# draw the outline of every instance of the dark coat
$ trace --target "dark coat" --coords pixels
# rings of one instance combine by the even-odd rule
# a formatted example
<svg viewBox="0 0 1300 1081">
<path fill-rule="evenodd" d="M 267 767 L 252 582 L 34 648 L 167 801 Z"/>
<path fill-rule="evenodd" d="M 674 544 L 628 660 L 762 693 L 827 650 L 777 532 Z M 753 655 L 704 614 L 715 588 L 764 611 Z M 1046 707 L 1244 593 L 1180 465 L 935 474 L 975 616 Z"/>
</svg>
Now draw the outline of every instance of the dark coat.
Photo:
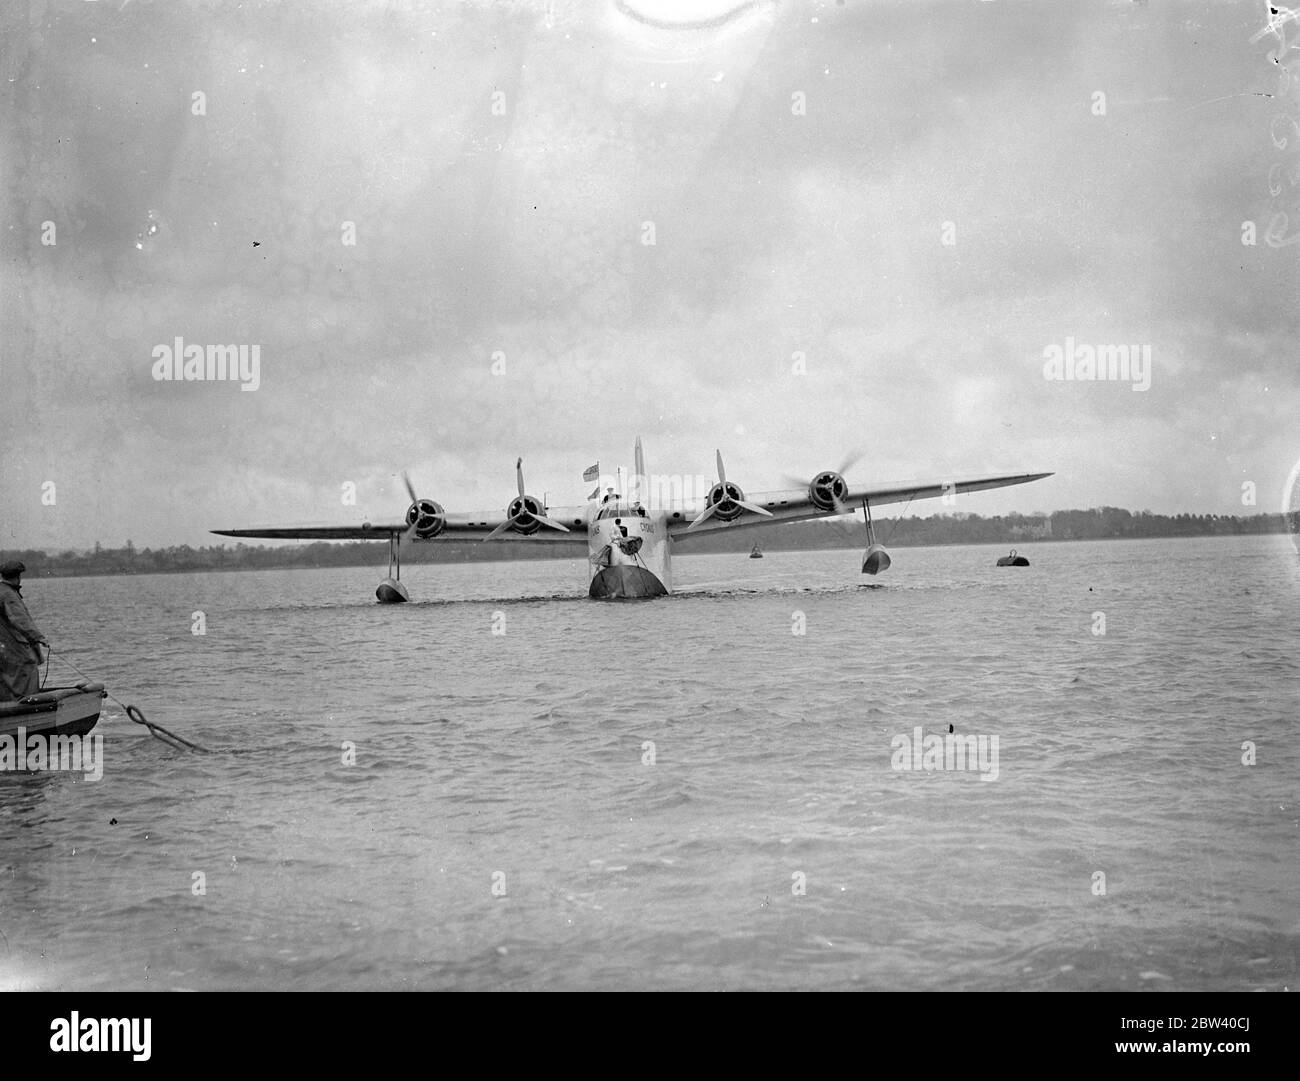
<svg viewBox="0 0 1300 1081">
<path fill-rule="evenodd" d="M 18 699 L 39 691 L 39 654 L 35 643 L 46 644 L 45 636 L 33 622 L 21 595 L 20 588 L 6 581 L 0 581 L 0 699 Z"/>
</svg>

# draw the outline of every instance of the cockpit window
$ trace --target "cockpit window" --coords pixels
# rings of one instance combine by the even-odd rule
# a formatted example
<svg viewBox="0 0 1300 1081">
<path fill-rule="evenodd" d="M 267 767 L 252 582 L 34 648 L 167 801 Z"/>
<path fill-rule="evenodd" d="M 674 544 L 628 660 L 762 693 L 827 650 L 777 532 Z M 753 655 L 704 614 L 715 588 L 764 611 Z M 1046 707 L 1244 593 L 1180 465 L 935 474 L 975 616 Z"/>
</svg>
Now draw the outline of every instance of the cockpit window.
<svg viewBox="0 0 1300 1081">
<path fill-rule="evenodd" d="M 644 507 L 640 503 L 630 504 L 619 501 L 616 496 L 612 498 L 601 507 L 596 520 L 613 518 L 636 517 L 646 518 L 648 515 Z"/>
</svg>

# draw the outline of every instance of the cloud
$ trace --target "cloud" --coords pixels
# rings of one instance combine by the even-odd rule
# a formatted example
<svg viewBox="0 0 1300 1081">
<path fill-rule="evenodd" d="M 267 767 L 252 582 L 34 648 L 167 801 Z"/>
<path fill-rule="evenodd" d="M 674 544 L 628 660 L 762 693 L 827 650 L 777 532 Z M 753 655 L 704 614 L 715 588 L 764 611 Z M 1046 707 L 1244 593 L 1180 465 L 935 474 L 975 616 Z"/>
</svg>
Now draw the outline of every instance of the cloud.
<svg viewBox="0 0 1300 1081">
<path fill-rule="evenodd" d="M 3 70 L 14 91 L 0 119 L 11 243 L 0 273 L 6 304 L 4 546 L 68 547 L 132 536 L 138 543 L 205 542 L 210 527 L 353 518 L 336 494 L 351 479 L 370 515 L 403 512 L 402 467 L 447 506 L 487 510 L 510 498 L 514 456 L 524 454 L 531 487 L 578 500 L 589 461 L 625 461 L 639 431 L 656 470 L 711 473 L 715 446 L 751 491 L 868 450 L 854 480 L 1055 467 L 1051 502 L 1235 512 L 1241 476 L 1278 490 L 1293 458 L 1284 403 L 1296 401 L 1294 267 L 1283 251 L 1240 244 L 1242 220 L 1271 218 L 1269 109 L 1252 90 L 1274 85 L 1263 51 L 1246 46 L 1257 12 L 1230 5 L 1188 18 L 1131 7 L 789 3 L 713 7 L 705 29 L 675 30 L 680 4 L 537 4 L 269 6 L 237 11 L 189 5 L 92 5 L 16 28 Z M 1151 343 L 1153 388 L 1044 381 L 1043 348 L 1068 336 L 1085 342 Z M 263 385 L 154 382 L 151 351 L 179 336 L 194 344 L 259 344 Z M 1044 506 L 1039 491 L 979 496 L 982 513 Z M 38 500 L 45 479 L 61 482 L 57 511 Z M 41 244 L 43 222 L 57 223 L 58 244 Z"/>
</svg>

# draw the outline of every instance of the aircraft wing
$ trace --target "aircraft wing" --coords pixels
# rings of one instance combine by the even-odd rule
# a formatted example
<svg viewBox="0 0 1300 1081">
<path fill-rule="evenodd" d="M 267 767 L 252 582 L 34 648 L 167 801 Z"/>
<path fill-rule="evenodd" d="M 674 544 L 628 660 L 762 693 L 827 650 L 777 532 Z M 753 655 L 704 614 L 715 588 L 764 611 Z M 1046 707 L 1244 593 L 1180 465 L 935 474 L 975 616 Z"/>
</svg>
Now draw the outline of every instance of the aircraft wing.
<svg viewBox="0 0 1300 1081">
<path fill-rule="evenodd" d="M 746 501 L 766 509 L 771 516 L 762 516 L 746 511 L 730 523 L 719 522 L 715 517 L 690 530 L 690 523 L 705 509 L 703 504 L 669 517 L 669 532 L 675 541 L 728 529 L 760 527 L 773 524 L 834 516 L 838 513 L 861 510 L 865 498 L 873 510 L 882 506 L 948 495 L 962 494 L 1021 484 L 1048 477 L 1052 473 L 1027 473 L 1013 475 L 954 480 L 894 483 L 871 487 L 851 487 L 843 503 L 845 510 L 823 509 L 813 502 L 806 488 L 746 495 Z"/>
<path fill-rule="evenodd" d="M 209 531 L 214 534 L 233 537 L 271 539 L 352 540 L 375 540 L 388 539 L 391 535 L 405 533 L 408 527 L 404 523 L 366 523 L 356 526 L 263 527 Z"/>
<path fill-rule="evenodd" d="M 394 535 L 405 535 L 410 527 L 405 520 L 381 522 L 366 522 L 356 525 L 319 525 L 288 527 L 263 527 L 211 530 L 213 534 L 242 538 L 323 540 L 387 540 Z M 550 509 L 550 516 L 568 527 L 570 533 L 544 528 L 528 535 L 507 531 L 499 539 L 556 545 L 568 545 L 585 551 L 587 542 L 585 508 L 562 507 Z M 482 541 L 506 521 L 503 514 L 499 511 L 490 513 L 447 513 L 445 526 L 438 536 L 429 538 L 412 538 L 413 543 Z"/>
</svg>

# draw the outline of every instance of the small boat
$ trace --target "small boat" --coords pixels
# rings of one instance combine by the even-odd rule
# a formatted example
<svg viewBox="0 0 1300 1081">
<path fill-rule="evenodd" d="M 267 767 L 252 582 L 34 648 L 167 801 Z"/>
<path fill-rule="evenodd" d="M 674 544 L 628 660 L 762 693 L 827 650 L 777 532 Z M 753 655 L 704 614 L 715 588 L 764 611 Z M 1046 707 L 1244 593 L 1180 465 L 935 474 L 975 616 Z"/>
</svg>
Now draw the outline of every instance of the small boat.
<svg viewBox="0 0 1300 1081">
<path fill-rule="evenodd" d="M 1000 567 L 1011 566 L 1022 567 L 1030 565 L 1029 560 L 1025 557 L 1018 555 L 1015 549 L 1011 549 L 1009 556 L 1000 557 L 997 561 L 996 565 Z"/>
<path fill-rule="evenodd" d="M 6 737 L 16 739 L 21 728 L 30 737 L 85 735 L 94 728 L 99 718 L 103 700 L 107 693 L 102 684 L 86 681 L 72 687 L 47 687 L 37 693 L 15 701 L 0 702 L 0 741 Z"/>
<path fill-rule="evenodd" d="M 760 549 L 758 544 L 756 542 L 750 552 L 749 558 L 754 559 L 763 558 L 763 554 Z"/>
</svg>

